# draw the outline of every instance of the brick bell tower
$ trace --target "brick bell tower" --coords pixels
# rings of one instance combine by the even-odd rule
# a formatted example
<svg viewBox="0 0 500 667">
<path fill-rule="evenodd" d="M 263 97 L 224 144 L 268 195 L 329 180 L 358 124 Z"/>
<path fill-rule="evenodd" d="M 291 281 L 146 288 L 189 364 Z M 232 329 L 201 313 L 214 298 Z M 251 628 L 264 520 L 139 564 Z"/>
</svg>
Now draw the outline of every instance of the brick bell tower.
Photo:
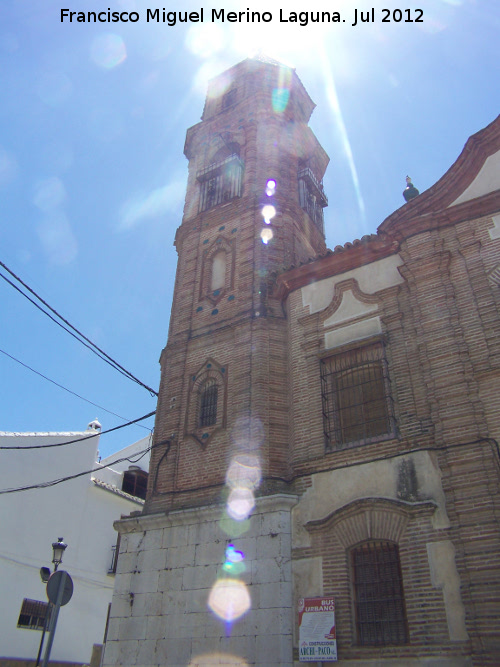
<svg viewBox="0 0 500 667">
<path fill-rule="evenodd" d="M 286 356 L 287 340 L 285 317 L 281 304 L 272 298 L 270 286 L 277 271 L 324 254 L 323 208 L 327 202 L 320 183 L 329 160 L 307 124 L 314 105 L 294 71 L 279 64 L 251 59 L 242 62 L 211 81 L 201 122 L 188 130 L 184 152 L 189 161 L 189 176 L 182 224 L 177 231 L 175 243 L 179 255 L 168 342 L 161 356 L 161 379 L 155 433 L 157 447 L 152 456 L 150 489 L 146 513 L 219 501 L 230 459 L 249 441 L 258 451 L 262 477 L 259 494 L 272 492 L 276 485 L 267 481 L 287 474 L 288 412 Z"/>
<path fill-rule="evenodd" d="M 249 58 L 220 75 L 210 82 L 201 122 L 188 130 L 184 150 L 190 166 L 183 219 L 175 238 L 178 261 L 168 341 L 161 355 L 161 377 L 147 499 L 143 515 L 118 522 L 121 541 L 119 564 L 104 663 L 190 665 L 205 656 L 230 655 L 245 665 L 292 665 L 291 525 L 290 512 L 296 500 L 284 482 L 289 472 L 289 406 L 286 314 L 271 289 L 276 273 L 325 253 L 323 209 L 327 204 L 321 181 L 329 159 L 307 124 L 315 106 L 293 69 L 275 62 Z"/>
</svg>

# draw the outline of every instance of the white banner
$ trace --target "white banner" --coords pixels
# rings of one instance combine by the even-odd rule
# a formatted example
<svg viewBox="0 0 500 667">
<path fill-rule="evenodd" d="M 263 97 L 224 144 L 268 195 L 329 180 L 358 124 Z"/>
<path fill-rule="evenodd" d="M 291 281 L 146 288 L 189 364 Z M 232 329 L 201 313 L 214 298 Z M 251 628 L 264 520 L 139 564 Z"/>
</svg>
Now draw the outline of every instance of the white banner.
<svg viewBox="0 0 500 667">
<path fill-rule="evenodd" d="M 298 605 L 299 619 L 299 658 L 301 662 L 329 662 L 337 661 L 337 650 L 335 620 L 335 602 L 333 597 L 300 598 Z"/>
</svg>

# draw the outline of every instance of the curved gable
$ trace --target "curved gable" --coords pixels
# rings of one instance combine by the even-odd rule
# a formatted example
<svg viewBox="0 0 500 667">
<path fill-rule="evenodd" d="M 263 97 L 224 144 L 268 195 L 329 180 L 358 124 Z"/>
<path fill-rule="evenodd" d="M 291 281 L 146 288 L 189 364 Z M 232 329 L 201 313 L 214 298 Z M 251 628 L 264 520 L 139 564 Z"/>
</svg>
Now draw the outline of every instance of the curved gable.
<svg viewBox="0 0 500 667">
<path fill-rule="evenodd" d="M 413 233 L 440 226 L 445 226 L 461 220 L 490 214 L 498 209 L 500 202 L 500 115 L 490 125 L 470 137 L 460 155 L 453 165 L 432 187 L 391 214 L 379 227 L 379 232 L 402 234 L 406 229 L 407 224 L 411 222 Z"/>
</svg>

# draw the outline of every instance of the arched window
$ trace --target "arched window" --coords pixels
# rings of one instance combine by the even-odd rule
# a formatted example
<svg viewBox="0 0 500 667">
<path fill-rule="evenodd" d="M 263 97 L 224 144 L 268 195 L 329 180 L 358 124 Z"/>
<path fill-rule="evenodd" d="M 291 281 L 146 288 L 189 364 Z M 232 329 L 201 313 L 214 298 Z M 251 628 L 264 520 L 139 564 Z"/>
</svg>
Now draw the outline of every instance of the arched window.
<svg viewBox="0 0 500 667">
<path fill-rule="evenodd" d="M 199 426 L 200 428 L 211 426 L 216 424 L 217 420 L 218 387 L 215 379 L 208 379 L 203 385 L 200 392 L 199 415 Z"/>
<path fill-rule="evenodd" d="M 408 643 L 408 633 L 398 546 L 394 542 L 384 541 L 367 541 L 353 548 L 351 552 L 352 583 L 357 636 L 357 644 L 365 646 L 375 646 L 398 645 Z"/>
<path fill-rule="evenodd" d="M 240 146 L 235 142 L 230 142 L 219 150 L 213 157 L 211 163 L 197 172 L 197 179 L 200 183 L 200 190 L 199 213 L 241 196 L 242 190 L 242 184 L 243 164 L 239 158 Z"/>
</svg>

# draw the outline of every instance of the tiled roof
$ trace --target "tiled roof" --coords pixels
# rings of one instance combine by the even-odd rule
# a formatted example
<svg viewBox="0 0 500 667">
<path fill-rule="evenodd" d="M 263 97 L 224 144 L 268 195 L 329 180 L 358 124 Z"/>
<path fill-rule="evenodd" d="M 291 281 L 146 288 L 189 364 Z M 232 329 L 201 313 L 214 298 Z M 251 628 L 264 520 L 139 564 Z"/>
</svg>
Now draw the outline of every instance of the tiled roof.
<svg viewBox="0 0 500 667">
<path fill-rule="evenodd" d="M 111 492 L 124 498 L 131 501 L 144 506 L 144 500 L 137 497 L 131 495 L 121 490 L 117 487 L 111 484 L 102 481 L 92 476 L 91 481 L 98 487 Z"/>
<path fill-rule="evenodd" d="M 373 241 L 380 240 L 377 234 L 369 234 L 361 237 L 361 239 L 356 239 L 351 242 L 347 242 L 343 245 L 336 245 L 333 250 L 328 249 L 322 254 L 315 257 L 311 257 L 297 264 L 293 264 L 282 268 L 280 273 L 294 269 L 317 261 L 333 255 L 337 255 L 350 249 L 350 248 L 368 244 Z"/>
</svg>

